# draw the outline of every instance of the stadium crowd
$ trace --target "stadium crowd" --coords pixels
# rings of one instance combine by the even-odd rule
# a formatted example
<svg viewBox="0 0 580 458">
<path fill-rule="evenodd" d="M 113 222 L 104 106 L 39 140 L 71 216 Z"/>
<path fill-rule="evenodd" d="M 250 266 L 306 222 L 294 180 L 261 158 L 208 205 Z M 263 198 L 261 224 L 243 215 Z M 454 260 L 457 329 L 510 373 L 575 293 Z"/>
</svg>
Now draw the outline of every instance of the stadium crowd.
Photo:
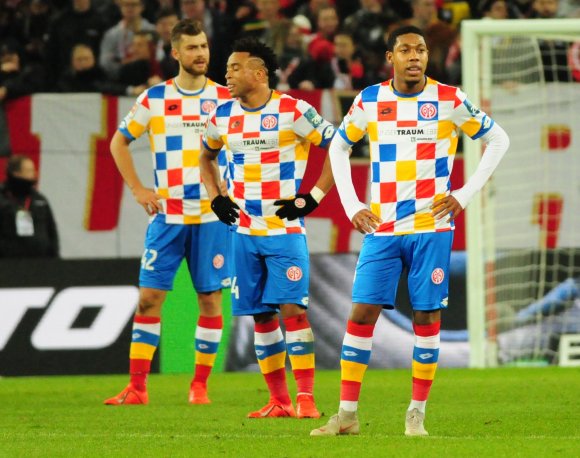
<svg viewBox="0 0 580 458">
<path fill-rule="evenodd" d="M 405 24 L 417 26 L 425 32 L 430 52 L 428 75 L 444 83 L 461 84 L 459 22 L 466 18 L 486 18 L 490 19 L 580 17 L 580 0 L 477 0 L 463 1 L 423 0 L 158 0 L 4 0 L 0 6 L 0 101 L 37 92 L 100 92 L 117 95 L 138 95 L 146 87 L 177 75 L 177 62 L 171 57 L 170 30 L 180 18 L 198 19 L 203 23 L 212 48 L 212 58 L 208 76 L 217 82 L 224 83 L 225 64 L 232 42 L 244 36 L 256 36 L 271 46 L 279 57 L 278 90 L 328 88 L 357 90 L 389 78 L 392 73 L 384 58 L 386 38 L 393 28 Z M 573 59 L 572 52 L 578 53 L 577 47 L 556 43 L 556 53 L 564 65 Z"/>
</svg>

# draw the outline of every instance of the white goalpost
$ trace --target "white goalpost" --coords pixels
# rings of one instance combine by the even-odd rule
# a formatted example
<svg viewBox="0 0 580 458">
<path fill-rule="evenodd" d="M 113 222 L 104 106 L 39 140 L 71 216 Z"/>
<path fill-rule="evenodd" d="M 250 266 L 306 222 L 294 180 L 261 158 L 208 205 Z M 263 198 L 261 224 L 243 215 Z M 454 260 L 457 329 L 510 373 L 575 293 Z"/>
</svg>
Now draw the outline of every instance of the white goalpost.
<svg viewBox="0 0 580 458">
<path fill-rule="evenodd" d="M 470 348 L 470 367 L 490 367 L 498 365 L 557 364 L 580 365 L 580 72 L 569 63 L 580 61 L 580 19 L 547 19 L 543 20 L 493 20 L 463 21 L 461 25 L 463 88 L 472 102 L 481 107 L 507 131 L 512 145 L 491 181 L 469 205 L 466 216 L 467 256 L 467 305 Z M 465 140 L 464 145 L 465 179 L 473 174 L 481 156 L 482 149 L 479 141 Z M 559 352 L 559 346 L 566 345 L 566 351 Z"/>
</svg>

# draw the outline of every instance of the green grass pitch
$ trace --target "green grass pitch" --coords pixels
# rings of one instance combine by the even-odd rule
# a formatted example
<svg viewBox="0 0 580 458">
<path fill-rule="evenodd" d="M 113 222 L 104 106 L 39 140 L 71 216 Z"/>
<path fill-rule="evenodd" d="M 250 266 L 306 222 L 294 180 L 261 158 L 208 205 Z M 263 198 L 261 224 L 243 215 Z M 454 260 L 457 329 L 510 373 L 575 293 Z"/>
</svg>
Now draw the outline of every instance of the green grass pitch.
<svg viewBox="0 0 580 458">
<path fill-rule="evenodd" d="M 146 406 L 110 407 L 102 405 L 103 400 L 121 390 L 128 380 L 124 376 L 0 378 L 0 457 L 17 457 L 151 456 L 160 457 L 383 457 L 543 457 L 547 456 L 580 457 L 580 369 L 544 368 L 506 368 L 490 370 L 444 369 L 438 371 L 427 411 L 426 427 L 431 436 L 424 438 L 408 438 L 404 436 L 404 414 L 410 397 L 410 370 L 369 370 L 365 378 L 360 404 L 361 435 L 324 438 L 309 438 L 309 431 L 325 422 L 338 409 L 339 373 L 335 371 L 318 371 L 315 389 L 318 405 L 325 417 L 318 420 L 279 419 L 251 420 L 245 418 L 246 413 L 262 406 L 268 397 L 261 374 L 233 373 L 215 374 L 210 380 L 211 405 L 193 406 L 186 404 L 190 377 L 183 375 L 153 375 L 149 382 L 150 404 Z M 295 386 L 290 372 L 288 378 L 291 389 Z"/>
</svg>

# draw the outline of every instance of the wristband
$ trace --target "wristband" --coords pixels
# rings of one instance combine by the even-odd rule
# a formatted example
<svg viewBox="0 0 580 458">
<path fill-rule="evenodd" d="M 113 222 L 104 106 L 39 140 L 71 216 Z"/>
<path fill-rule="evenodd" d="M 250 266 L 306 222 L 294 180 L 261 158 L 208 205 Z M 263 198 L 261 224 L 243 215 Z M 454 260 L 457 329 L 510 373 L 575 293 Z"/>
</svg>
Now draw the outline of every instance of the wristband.
<svg viewBox="0 0 580 458">
<path fill-rule="evenodd" d="M 319 202 L 325 197 L 325 193 L 319 188 L 315 186 L 315 187 L 312 188 L 310 192 L 311 195 L 317 203 L 321 203 Z"/>
</svg>

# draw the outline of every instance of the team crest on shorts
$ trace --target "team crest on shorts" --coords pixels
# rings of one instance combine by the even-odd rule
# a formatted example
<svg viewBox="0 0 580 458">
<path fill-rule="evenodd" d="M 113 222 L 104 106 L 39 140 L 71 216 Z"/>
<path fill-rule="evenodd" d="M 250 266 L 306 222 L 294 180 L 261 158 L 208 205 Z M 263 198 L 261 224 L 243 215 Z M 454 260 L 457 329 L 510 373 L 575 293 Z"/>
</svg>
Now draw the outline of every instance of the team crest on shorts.
<svg viewBox="0 0 580 458">
<path fill-rule="evenodd" d="M 302 277 L 303 276 L 302 271 L 298 266 L 293 266 L 289 268 L 288 267 L 286 274 L 288 279 L 292 281 L 299 281 Z"/>
<path fill-rule="evenodd" d="M 223 267 L 224 263 L 224 257 L 222 254 L 218 254 L 214 256 L 212 263 L 215 269 L 220 269 Z"/>
<path fill-rule="evenodd" d="M 442 283 L 444 279 L 444 273 L 443 269 L 439 268 L 435 268 L 437 269 L 434 269 L 431 275 L 431 279 L 433 283 L 438 285 Z"/>
</svg>

